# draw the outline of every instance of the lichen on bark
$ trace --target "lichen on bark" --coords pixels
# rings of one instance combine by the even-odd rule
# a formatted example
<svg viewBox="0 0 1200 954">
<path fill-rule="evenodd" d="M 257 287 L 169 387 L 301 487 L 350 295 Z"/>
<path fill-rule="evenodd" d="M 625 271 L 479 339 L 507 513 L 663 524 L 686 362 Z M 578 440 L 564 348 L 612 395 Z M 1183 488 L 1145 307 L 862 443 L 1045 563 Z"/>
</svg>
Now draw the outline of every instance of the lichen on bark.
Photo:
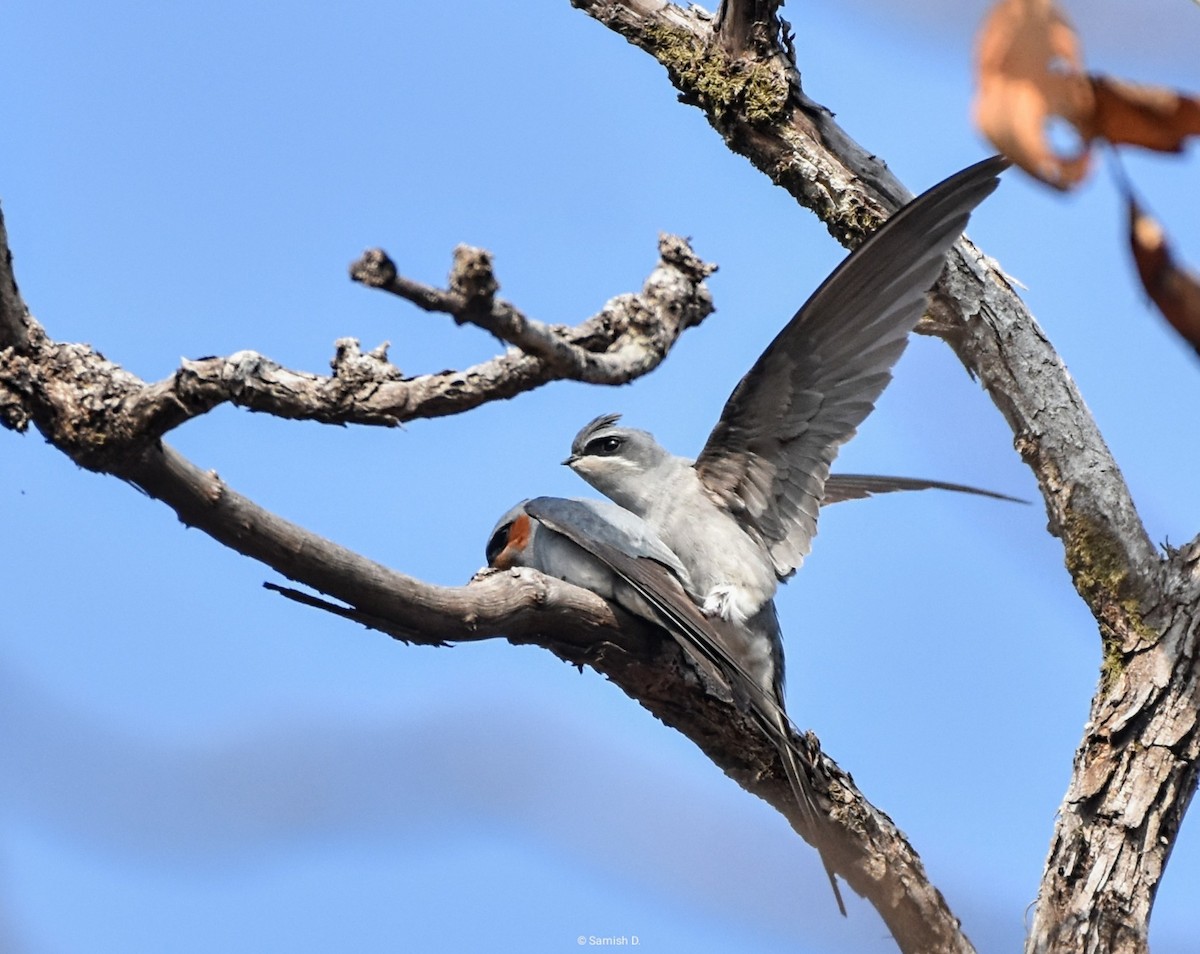
<svg viewBox="0 0 1200 954">
<path fill-rule="evenodd" d="M 703 42 L 693 32 L 663 24 L 648 26 L 643 35 L 648 51 L 665 66 L 679 88 L 694 91 L 700 106 L 713 115 L 722 117 L 737 112 L 752 124 L 772 124 L 785 118 L 788 110 L 789 90 L 787 80 L 769 62 L 732 58 L 716 44 Z"/>
</svg>

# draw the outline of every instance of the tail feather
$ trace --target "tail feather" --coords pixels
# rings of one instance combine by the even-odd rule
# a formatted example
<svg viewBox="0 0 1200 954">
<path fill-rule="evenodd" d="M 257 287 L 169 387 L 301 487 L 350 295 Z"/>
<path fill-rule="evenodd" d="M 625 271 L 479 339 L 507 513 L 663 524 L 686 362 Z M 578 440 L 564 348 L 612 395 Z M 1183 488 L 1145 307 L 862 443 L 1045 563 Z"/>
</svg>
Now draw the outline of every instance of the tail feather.
<svg viewBox="0 0 1200 954">
<path fill-rule="evenodd" d="M 808 762 L 807 756 L 800 756 L 790 738 L 791 724 L 782 708 L 771 701 L 770 711 L 764 712 L 762 705 L 751 705 L 760 726 L 775 744 L 780 756 L 789 785 L 820 857 L 841 915 L 847 917 L 847 910 L 833 868 L 827 859 L 822 844 L 822 819 L 809 784 L 800 765 L 801 758 Z"/>
</svg>

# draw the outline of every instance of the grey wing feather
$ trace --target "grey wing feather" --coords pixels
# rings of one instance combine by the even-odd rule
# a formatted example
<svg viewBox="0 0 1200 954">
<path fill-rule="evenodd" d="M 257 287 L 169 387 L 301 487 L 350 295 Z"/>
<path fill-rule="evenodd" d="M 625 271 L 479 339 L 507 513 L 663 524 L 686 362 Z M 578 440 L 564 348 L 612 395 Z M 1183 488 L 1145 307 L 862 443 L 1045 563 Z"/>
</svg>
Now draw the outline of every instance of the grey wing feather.
<svg viewBox="0 0 1200 954">
<path fill-rule="evenodd" d="M 641 518 L 607 502 L 538 497 L 523 504 L 527 513 L 546 527 L 562 535 L 611 568 L 661 616 L 657 622 L 670 632 L 690 659 L 709 676 L 727 685 L 779 752 L 788 782 L 826 871 L 841 915 L 848 913 L 834 874 L 821 847 L 821 820 L 800 763 L 807 760 L 790 739 L 793 728 L 779 700 L 774 699 L 742 666 L 727 647 L 737 644 L 736 636 L 726 636 L 722 630 L 736 624 L 703 615 L 668 567 L 679 560 L 651 531 Z M 665 550 L 668 561 L 659 559 Z"/>
<path fill-rule="evenodd" d="M 755 687 L 753 695 L 766 696 L 763 691 L 726 648 L 733 641 L 722 635 L 722 628 L 736 625 L 717 618 L 707 617 L 688 596 L 670 568 L 672 562 L 678 563 L 677 557 L 656 538 L 640 518 L 614 505 L 612 514 L 600 513 L 608 508 L 601 502 L 537 497 L 525 504 L 526 511 L 546 527 L 562 535 L 601 561 L 637 590 L 663 618 L 657 622 L 677 630 L 689 640 L 685 650 L 695 650 L 707 661 L 718 664 L 723 669 L 722 678 L 744 701 L 751 701 L 745 687 Z M 615 517 L 618 522 L 606 525 L 608 516 Z M 666 552 L 667 560 L 659 559 L 659 552 Z M 593 510 L 591 504 L 600 504 Z"/>
<path fill-rule="evenodd" d="M 832 459 L 872 409 L 926 304 L 926 294 L 942 271 L 945 255 L 966 226 L 971 210 L 997 187 L 997 176 L 1009 163 L 995 156 L 954 175 L 903 207 L 836 268 L 778 335 L 734 391 L 695 465 L 706 488 L 768 549 L 779 577 L 791 574 L 809 551 Z"/>
<path fill-rule="evenodd" d="M 826 480 L 821 506 L 844 501 L 868 498 L 877 494 L 905 491 L 915 491 L 933 489 L 976 495 L 1011 502 L 1029 504 L 1028 500 L 973 486 L 927 479 L 884 476 L 849 474 L 831 474 Z"/>
<path fill-rule="evenodd" d="M 666 566 L 682 580 L 686 578 L 686 572 L 676 554 L 663 543 L 643 519 L 610 501 L 542 497 L 523 502 L 522 506 L 531 517 L 544 523 L 591 553 L 591 544 L 600 543 L 630 557 L 648 558 Z"/>
</svg>

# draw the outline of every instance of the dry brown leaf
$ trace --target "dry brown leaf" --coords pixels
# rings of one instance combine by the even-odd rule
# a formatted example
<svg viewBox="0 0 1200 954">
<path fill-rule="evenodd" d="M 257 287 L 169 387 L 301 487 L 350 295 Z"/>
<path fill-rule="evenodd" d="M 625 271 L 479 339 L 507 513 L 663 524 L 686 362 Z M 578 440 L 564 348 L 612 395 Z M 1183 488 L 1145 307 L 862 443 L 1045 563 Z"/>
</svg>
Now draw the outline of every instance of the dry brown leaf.
<svg viewBox="0 0 1200 954">
<path fill-rule="evenodd" d="M 1192 97 L 1164 88 L 1140 85 L 1095 74 L 1091 79 L 1095 105 L 1093 113 L 1080 126 L 1081 134 L 1088 138 L 1103 138 L 1114 144 L 1132 144 L 1159 151 L 1176 152 L 1181 150 L 1187 137 L 1200 134 L 1200 98 Z"/>
<path fill-rule="evenodd" d="M 1075 156 L 1059 156 L 1046 139 L 1046 125 L 1051 116 L 1060 116 L 1077 125 L 1094 111 L 1092 87 L 1083 72 L 1077 37 L 1066 19 L 1051 0 L 1001 0 L 992 9 L 977 39 L 978 90 L 974 106 L 975 123 L 990 141 L 1024 170 L 1055 188 L 1068 189 L 1082 179 L 1088 169 L 1089 154 L 1086 142 Z"/>
<path fill-rule="evenodd" d="M 1176 331 L 1200 354 L 1200 282 L 1197 277 L 1176 264 L 1163 232 L 1157 221 L 1142 211 L 1134 199 L 1129 197 L 1130 237 L 1133 256 L 1142 282 L 1149 296 Z"/>
</svg>

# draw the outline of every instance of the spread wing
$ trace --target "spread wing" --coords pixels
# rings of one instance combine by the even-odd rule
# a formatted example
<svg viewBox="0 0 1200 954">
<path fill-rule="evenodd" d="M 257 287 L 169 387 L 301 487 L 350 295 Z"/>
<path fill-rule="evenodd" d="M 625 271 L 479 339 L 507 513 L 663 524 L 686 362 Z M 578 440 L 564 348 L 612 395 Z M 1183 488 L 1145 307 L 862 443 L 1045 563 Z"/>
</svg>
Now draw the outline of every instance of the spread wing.
<svg viewBox="0 0 1200 954">
<path fill-rule="evenodd" d="M 926 294 L 942 271 L 945 255 L 964 229 L 972 209 L 994 190 L 1007 161 L 995 156 L 959 172 L 904 206 L 835 269 L 778 335 L 731 395 L 695 466 L 705 486 L 769 551 L 780 578 L 791 574 L 809 551 L 832 459 L 872 409 L 926 304 Z"/>
<path fill-rule="evenodd" d="M 808 764 L 808 758 L 791 739 L 793 728 L 780 703 L 745 670 L 728 648 L 737 641 L 724 633 L 735 625 L 725 620 L 705 616 L 685 592 L 668 565 L 679 561 L 639 517 L 607 502 L 541 497 L 524 503 L 525 512 L 548 528 L 562 535 L 605 564 L 635 590 L 661 616 L 657 622 L 669 632 L 692 661 L 719 684 L 725 683 L 779 753 L 788 782 L 805 821 L 805 828 L 821 856 L 841 913 L 846 916 L 846 909 L 833 872 L 821 849 L 822 821 L 800 764 Z M 663 550 L 670 557 L 667 563 L 659 561 Z"/>
<path fill-rule="evenodd" d="M 832 474 L 826 479 L 821 506 L 848 500 L 863 499 L 879 494 L 902 491 L 912 491 L 935 489 L 982 496 L 1005 501 L 1028 504 L 1029 501 L 997 492 L 962 484 L 916 478 L 850 474 Z"/>
</svg>

